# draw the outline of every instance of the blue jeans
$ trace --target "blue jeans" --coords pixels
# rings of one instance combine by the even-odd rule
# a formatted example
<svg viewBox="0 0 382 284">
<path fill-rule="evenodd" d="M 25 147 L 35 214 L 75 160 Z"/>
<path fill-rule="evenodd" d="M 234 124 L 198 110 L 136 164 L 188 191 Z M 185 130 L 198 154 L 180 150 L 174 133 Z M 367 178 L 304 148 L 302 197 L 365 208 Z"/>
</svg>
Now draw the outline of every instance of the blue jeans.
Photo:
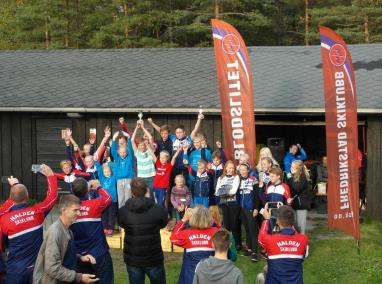
<svg viewBox="0 0 382 284">
<path fill-rule="evenodd" d="M 129 276 L 129 280 L 130 284 L 144 284 L 145 282 L 145 275 L 147 275 L 150 280 L 151 284 L 166 284 L 165 269 L 163 263 L 159 265 L 154 267 L 141 267 L 127 266 L 127 271 Z"/>
<path fill-rule="evenodd" d="M 162 188 L 155 188 L 154 191 L 155 200 L 158 205 L 162 207 L 166 207 L 164 206 L 165 202 L 166 190 Z"/>
<path fill-rule="evenodd" d="M 108 252 L 101 256 L 96 258 L 96 264 L 97 265 L 93 266 L 89 263 L 83 263 L 85 262 L 78 261 L 78 267 L 77 271 L 81 273 L 95 274 L 98 279 L 99 277 L 99 282 L 97 283 L 108 284 L 113 284 L 114 282 L 114 276 L 112 259 L 110 254 L 109 251 Z"/>
</svg>

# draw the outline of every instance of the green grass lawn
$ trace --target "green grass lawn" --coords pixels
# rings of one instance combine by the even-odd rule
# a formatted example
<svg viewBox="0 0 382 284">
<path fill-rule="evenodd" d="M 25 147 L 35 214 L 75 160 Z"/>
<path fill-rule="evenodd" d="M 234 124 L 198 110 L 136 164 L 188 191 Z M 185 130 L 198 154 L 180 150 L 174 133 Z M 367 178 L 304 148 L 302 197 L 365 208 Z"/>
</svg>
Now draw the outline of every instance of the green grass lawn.
<svg viewBox="0 0 382 284">
<path fill-rule="evenodd" d="M 346 284 L 351 283 L 382 283 L 382 224 L 374 222 L 364 222 L 361 226 L 361 243 L 360 241 L 361 253 L 357 255 L 356 242 L 339 231 L 330 229 L 325 226 L 317 227 L 308 233 L 310 240 L 310 254 L 304 263 L 304 282 L 309 284 L 312 283 L 342 283 Z M 240 268 L 244 275 L 245 279 L 245 283 L 255 283 L 257 273 L 262 270 L 266 262 L 262 260 L 258 263 L 252 263 L 248 257 L 239 256 L 235 264 Z M 167 279 L 167 283 L 176 283 L 178 278 L 182 262 L 182 253 L 165 253 L 165 263 Z M 114 265 L 115 279 L 115 283 L 128 283 L 128 278 L 125 266 L 123 262 L 122 254 L 122 250 L 112 250 L 112 254 Z"/>
</svg>

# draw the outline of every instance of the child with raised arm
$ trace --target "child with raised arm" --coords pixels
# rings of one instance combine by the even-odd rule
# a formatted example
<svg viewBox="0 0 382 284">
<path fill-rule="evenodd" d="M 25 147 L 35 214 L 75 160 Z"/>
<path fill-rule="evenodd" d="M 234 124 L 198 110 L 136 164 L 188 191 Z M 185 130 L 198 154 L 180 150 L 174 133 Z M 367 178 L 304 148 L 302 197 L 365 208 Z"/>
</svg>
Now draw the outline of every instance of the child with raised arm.
<svg viewBox="0 0 382 284">
<path fill-rule="evenodd" d="M 78 145 L 74 144 L 73 146 L 71 143 L 71 139 L 70 139 L 72 131 L 68 128 L 62 131 L 65 131 L 64 136 L 65 145 L 66 159 L 70 160 L 75 169 L 82 171 L 86 170 L 85 169 L 85 166 L 83 161 L 80 155 Z"/>
<path fill-rule="evenodd" d="M 165 201 L 166 195 L 170 187 L 170 177 L 172 169 L 176 159 L 179 154 L 181 149 L 176 152 L 172 158 L 170 164 L 169 162 L 170 156 L 168 152 L 164 150 L 159 154 L 159 160 L 155 155 L 154 151 L 151 148 L 149 149 L 151 157 L 155 164 L 155 168 L 156 170 L 155 174 L 153 187 L 154 197 L 157 204 L 163 207 L 168 207 Z"/>
<path fill-rule="evenodd" d="M 157 146 L 157 148 L 155 152 L 156 156 L 158 156 L 160 152 L 164 150 L 167 151 L 172 157 L 173 147 L 172 141 L 173 140 L 169 139 L 170 129 L 168 125 L 162 125 L 159 130 L 161 138 L 155 141 Z M 152 121 L 151 117 L 150 119 L 149 117 L 148 122 L 151 123 Z"/>
<path fill-rule="evenodd" d="M 68 138 L 73 147 L 73 159 L 75 162 L 75 164 L 78 164 L 81 168 L 82 166 L 81 170 L 86 170 L 86 166 L 84 160 L 86 156 L 93 156 L 94 152 L 94 144 L 96 140 L 96 135 L 94 134 L 90 135 L 89 139 L 89 143 L 84 144 L 83 147 L 83 151 L 81 152 L 79 151 L 79 147 L 75 140 L 73 138 L 71 129 L 67 128 L 66 131 L 65 142 Z M 68 155 L 68 148 L 67 146 L 67 157 Z M 68 146 L 67 141 L 66 144 Z"/>
<path fill-rule="evenodd" d="M 133 166 L 134 158 L 134 152 L 132 146 L 131 139 L 126 132 L 122 132 L 123 138 L 119 137 L 119 132 L 117 132 L 113 135 L 113 139 L 111 147 L 111 154 L 114 160 L 115 167 L 116 171 L 117 187 L 118 203 L 118 207 L 120 208 L 125 205 L 126 201 L 132 196 L 131 192 L 130 183 L 134 175 L 134 170 Z M 119 147 L 117 144 L 117 138 L 118 139 Z M 126 142 L 127 137 L 127 144 Z"/>
<path fill-rule="evenodd" d="M 136 159 L 137 163 L 137 177 L 144 178 L 146 182 L 150 192 L 150 197 L 154 200 L 153 187 L 153 182 L 155 174 L 155 169 L 151 154 L 153 151 L 151 141 L 152 141 L 152 137 L 148 131 L 144 128 L 143 121 L 138 120 L 136 127 L 132 135 L 131 140 L 132 145 Z M 136 144 L 136 136 L 138 129 L 141 129 L 148 138 L 148 140 L 140 139 Z"/>
<path fill-rule="evenodd" d="M 201 123 L 204 118 L 204 114 L 199 114 L 198 119 L 193 130 L 192 129 L 191 135 L 187 136 L 183 125 L 178 125 L 175 129 L 175 134 L 173 133 L 169 134 L 168 138 L 172 141 L 172 154 L 176 152 L 179 147 L 181 148 L 185 145 L 190 146 L 192 143 L 193 138 L 194 140 L 196 133 L 200 130 Z M 171 180 L 173 182 L 176 175 L 181 174 L 186 177 L 187 175 L 187 169 L 183 162 L 183 153 L 180 153 L 175 163 L 174 167 L 172 171 Z M 148 121 L 156 131 L 160 133 L 161 127 L 155 124 L 151 118 Z"/>
<path fill-rule="evenodd" d="M 188 188 L 185 183 L 185 178 L 181 175 L 177 175 L 175 178 L 175 186 L 172 188 L 171 193 L 171 202 L 175 210 L 176 214 L 176 223 L 181 219 L 182 219 L 185 212 L 185 209 L 190 206 L 191 202 L 191 196 Z"/>
</svg>

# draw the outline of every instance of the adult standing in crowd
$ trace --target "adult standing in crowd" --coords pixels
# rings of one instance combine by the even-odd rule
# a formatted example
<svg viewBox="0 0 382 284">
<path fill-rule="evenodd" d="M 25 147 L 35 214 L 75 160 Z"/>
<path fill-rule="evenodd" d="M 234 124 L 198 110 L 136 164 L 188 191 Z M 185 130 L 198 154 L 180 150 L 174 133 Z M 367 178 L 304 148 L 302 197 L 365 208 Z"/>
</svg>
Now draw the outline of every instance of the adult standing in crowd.
<svg viewBox="0 0 382 284">
<path fill-rule="evenodd" d="M 305 151 L 301 146 L 300 144 L 291 144 L 289 148 L 289 152 L 285 155 L 283 162 L 284 162 L 284 170 L 289 178 L 290 174 L 290 171 L 292 162 L 295 160 L 300 160 L 305 161 L 307 158 L 306 152 Z"/>
<path fill-rule="evenodd" d="M 292 162 L 291 171 L 291 177 L 287 179 L 287 183 L 290 189 L 293 200 L 292 206 L 296 210 L 297 214 L 297 225 L 301 233 L 305 233 L 306 227 L 307 213 L 310 208 L 311 201 L 309 193 L 308 184 L 310 178 L 309 173 L 304 163 L 300 160 L 296 160 Z"/>
<path fill-rule="evenodd" d="M 270 234 L 268 229 L 271 213 L 266 203 L 263 214 L 264 219 L 259 235 L 259 242 L 267 252 L 268 258 L 267 264 L 268 266 L 265 283 L 284 283 L 303 284 L 303 262 L 308 242 L 307 236 L 303 234 L 299 234 L 294 228 L 295 214 L 294 210 L 289 206 L 281 206 L 278 210 L 277 224 L 280 230 L 276 233 Z"/>
<path fill-rule="evenodd" d="M 101 188 L 98 180 L 91 180 L 88 184 L 84 178 L 78 178 L 73 181 L 72 188 L 73 194 L 81 199 L 80 208 L 80 215 L 71 227 L 73 234 L 76 247 L 76 253 L 81 255 L 86 254 L 91 254 L 95 259 L 97 264 L 94 268 L 89 262 L 79 262 L 77 271 L 83 273 L 96 274 L 96 277 L 100 279 L 100 283 L 105 284 L 113 284 L 114 282 L 113 264 L 104 232 L 101 218 L 103 213 L 112 201 L 111 197 L 105 189 Z M 91 199 L 89 197 L 89 191 L 96 191 L 100 197 Z"/>
<path fill-rule="evenodd" d="M 46 165 L 41 165 L 41 173 L 47 177 L 48 189 L 46 197 L 42 202 L 30 207 L 28 205 L 29 196 L 26 186 L 22 184 L 15 178 L 9 179 L 10 187 L 10 198 L 14 204 L 8 213 L 3 215 L 0 222 L 1 226 L 1 231 L 4 238 L 8 240 L 9 252 L 6 272 L 7 274 L 5 284 L 32 283 L 33 270 L 38 253 L 43 240 L 43 223 L 46 216 L 53 207 L 57 199 L 58 194 L 57 179 L 54 175 L 50 167 Z"/>
<path fill-rule="evenodd" d="M 124 260 L 126 264 L 130 283 L 135 284 L 143 284 L 145 281 L 145 275 L 147 275 L 152 283 L 159 284 L 166 283 L 163 252 L 161 246 L 160 229 L 165 227 L 168 221 L 167 216 L 167 210 L 157 204 L 150 198 L 146 182 L 143 178 L 134 178 L 131 182 L 132 198 L 128 200 L 124 206 L 119 211 L 119 224 L 126 232 L 124 240 Z"/>
<path fill-rule="evenodd" d="M 77 273 L 76 271 L 78 254 L 76 256 L 76 250 L 72 232 L 71 233 L 70 227 L 76 220 L 80 214 L 80 199 L 72 194 L 61 196 L 59 204 L 60 215 L 58 220 L 51 225 L 45 234 L 44 240 L 39 251 L 33 274 L 33 284 L 49 284 L 70 283 L 74 282 L 81 283 L 93 283 L 99 280 L 94 275 Z M 93 256 L 89 255 L 80 256 L 80 260 L 84 262 L 90 262 L 95 266 L 96 262 Z"/>
<path fill-rule="evenodd" d="M 170 238 L 173 244 L 185 248 L 183 256 L 183 261 L 181 271 L 178 282 L 180 284 L 191 284 L 193 281 L 195 270 L 198 262 L 214 254 L 214 249 L 212 243 L 212 237 L 217 228 L 212 226 L 213 222 L 212 217 L 207 208 L 201 205 L 198 205 L 193 208 L 188 208 L 182 219 L 177 223 Z M 185 227 L 188 221 L 191 228 Z"/>
<path fill-rule="evenodd" d="M 328 175 L 327 170 L 327 156 L 323 156 L 322 159 L 321 163 L 317 166 L 317 183 L 323 182 L 327 182 Z"/>
<path fill-rule="evenodd" d="M 262 147 L 259 152 L 258 163 L 256 166 L 257 173 L 262 171 L 262 163 L 261 163 L 263 158 L 270 158 L 273 166 L 279 167 L 279 165 L 278 163 L 273 156 L 271 150 L 267 147 Z"/>
</svg>

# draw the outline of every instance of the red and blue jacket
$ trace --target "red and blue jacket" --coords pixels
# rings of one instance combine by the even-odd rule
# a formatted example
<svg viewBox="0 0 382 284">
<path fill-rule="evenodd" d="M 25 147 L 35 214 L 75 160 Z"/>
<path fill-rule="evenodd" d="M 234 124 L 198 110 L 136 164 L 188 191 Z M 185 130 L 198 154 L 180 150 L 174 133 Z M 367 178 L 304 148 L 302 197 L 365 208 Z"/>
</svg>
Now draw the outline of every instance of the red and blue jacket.
<svg viewBox="0 0 382 284">
<path fill-rule="evenodd" d="M 91 179 L 91 177 L 90 173 L 83 172 L 79 170 L 75 169 L 68 174 L 62 173 L 54 173 L 54 174 L 57 178 L 58 179 L 64 181 L 65 184 L 72 194 L 72 183 L 76 178 L 81 177 L 87 180 L 87 181 Z"/>
<path fill-rule="evenodd" d="M 0 207 L 0 217 L 4 215 L 4 214 L 8 212 L 13 205 L 14 204 L 13 200 L 9 199 L 8 198 Z M 5 264 L 4 264 L 1 255 L 0 258 L 0 273 L 4 273 L 6 270 Z M 3 245 L 1 229 L 0 231 L 0 254 L 3 250 Z"/>
<path fill-rule="evenodd" d="M 76 221 L 71 227 L 74 237 L 77 254 L 85 255 L 90 254 L 96 258 L 105 254 L 109 249 L 103 229 L 101 218 L 103 212 L 112 201 L 111 197 L 105 189 L 100 188 L 98 191 L 100 197 L 95 199 L 89 199 L 86 197 L 81 200 L 80 209 L 80 215 Z"/>
<path fill-rule="evenodd" d="M 278 183 L 276 184 L 272 184 L 267 188 L 265 193 L 266 195 L 266 202 L 280 202 L 284 204 L 285 206 L 287 203 L 287 199 L 291 197 L 290 190 L 287 184 L 283 183 Z"/>
<path fill-rule="evenodd" d="M 50 176 L 47 178 L 48 182 L 48 190 L 46 198 L 42 202 L 30 207 L 26 204 L 21 204 L 13 205 L 9 212 L 3 215 L 0 221 L 3 238 L 8 241 L 9 255 L 7 265 L 7 273 L 12 274 L 18 274 L 23 273 L 26 269 L 34 266 L 40 247 L 43 241 L 43 223 L 46 216 L 53 207 L 57 200 L 58 194 L 57 180 L 55 176 Z"/>
<path fill-rule="evenodd" d="M 184 248 L 183 262 L 179 279 L 178 284 L 192 284 L 196 267 L 196 266 L 201 260 L 209 257 L 214 254 L 214 250 L 212 246 L 212 237 L 215 232 L 218 228 L 212 227 L 205 229 L 185 229 L 185 223 L 180 220 L 176 225 L 171 235 L 170 239 L 173 244 Z"/>
<path fill-rule="evenodd" d="M 251 210 L 255 210 L 253 209 L 259 210 L 260 208 L 260 202 L 258 192 L 258 181 L 255 177 L 249 176 L 245 177 L 245 178 L 240 176 L 240 186 L 238 191 L 239 193 L 239 203 L 241 208 Z"/>
<path fill-rule="evenodd" d="M 266 278 L 266 284 L 296 284 L 303 283 L 303 260 L 306 252 L 306 248 L 308 243 L 308 239 L 306 235 L 297 233 L 294 228 L 285 228 L 274 234 L 269 234 L 268 232 L 269 220 L 264 220 L 258 238 L 260 244 L 266 251 L 268 255 L 268 272 Z"/>
</svg>

